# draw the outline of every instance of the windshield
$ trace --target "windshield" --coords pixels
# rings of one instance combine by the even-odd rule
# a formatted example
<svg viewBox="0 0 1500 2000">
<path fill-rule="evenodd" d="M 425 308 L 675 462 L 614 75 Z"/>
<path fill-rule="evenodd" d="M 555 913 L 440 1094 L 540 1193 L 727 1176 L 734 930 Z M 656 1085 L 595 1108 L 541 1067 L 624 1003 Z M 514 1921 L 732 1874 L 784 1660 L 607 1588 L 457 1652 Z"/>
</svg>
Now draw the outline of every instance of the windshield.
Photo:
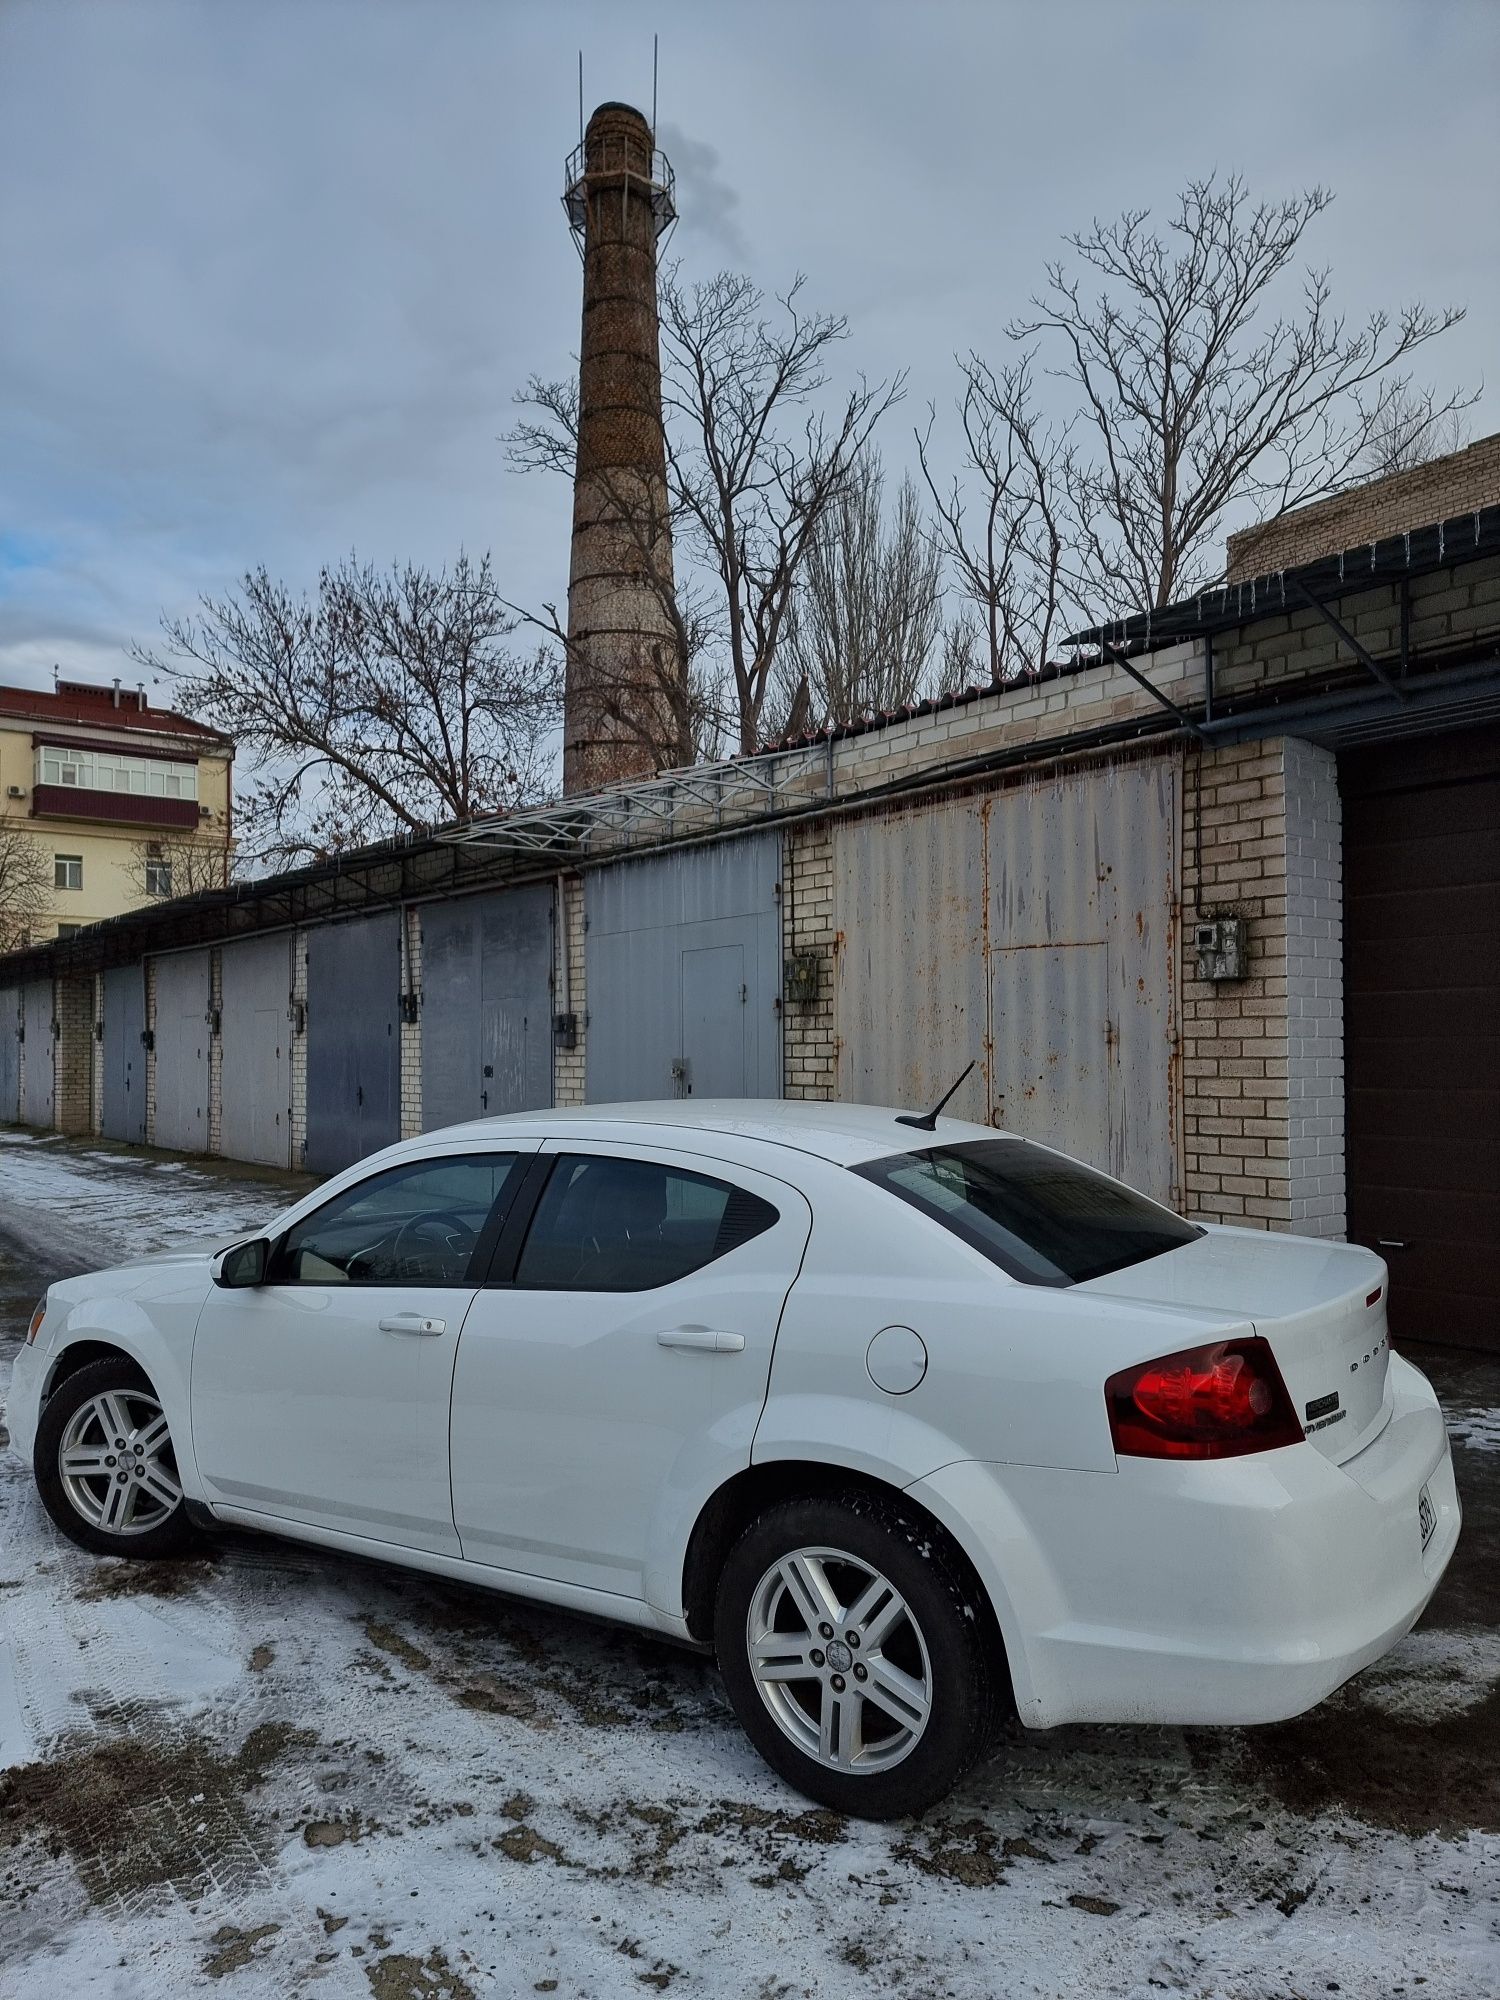
<svg viewBox="0 0 1500 2000">
<path fill-rule="evenodd" d="M 901 1154 L 858 1165 L 854 1170 L 943 1224 L 1014 1278 L 1030 1284 L 1065 1287 L 1141 1262 L 1197 1239 L 1203 1232 L 1168 1210 L 1079 1163 L 1018 1138 L 1004 1138 Z"/>
</svg>

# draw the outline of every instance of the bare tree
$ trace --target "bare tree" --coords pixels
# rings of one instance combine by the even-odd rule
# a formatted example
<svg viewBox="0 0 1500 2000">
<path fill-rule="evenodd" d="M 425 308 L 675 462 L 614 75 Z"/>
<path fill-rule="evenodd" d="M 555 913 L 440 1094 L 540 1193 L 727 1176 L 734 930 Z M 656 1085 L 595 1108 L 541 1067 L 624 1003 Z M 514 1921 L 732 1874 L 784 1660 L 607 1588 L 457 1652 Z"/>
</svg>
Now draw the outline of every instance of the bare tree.
<svg viewBox="0 0 1500 2000">
<path fill-rule="evenodd" d="M 31 942 L 48 907 L 52 895 L 48 859 L 37 838 L 21 827 L 0 822 L 0 953 L 20 949 Z"/>
<path fill-rule="evenodd" d="M 823 406 L 831 351 L 848 336 L 844 317 L 804 311 L 800 276 L 768 314 L 763 293 L 747 278 L 726 272 L 690 286 L 669 271 L 661 283 L 660 306 L 668 491 L 659 511 L 635 481 L 604 489 L 615 519 L 634 522 L 631 539 L 691 670 L 681 699 L 682 746 L 702 755 L 725 733 L 743 753 L 758 747 L 763 710 L 800 574 L 826 514 L 841 494 L 878 420 L 903 393 L 902 380 L 872 385 L 862 378 L 830 411 Z M 507 437 L 512 462 L 521 469 L 543 467 L 574 477 L 577 466 L 577 402 L 571 385 L 533 380 L 518 400 L 532 412 Z M 675 581 L 659 554 L 664 526 L 673 531 L 676 559 L 694 562 L 697 580 Z M 527 615 L 553 638 L 564 639 L 559 612 L 550 605 Z M 618 706 L 630 707 L 628 688 Z"/>
<path fill-rule="evenodd" d="M 987 657 L 981 665 L 986 638 L 972 603 L 966 602 L 944 628 L 936 685 L 937 694 L 959 693 L 993 678 Z"/>
<path fill-rule="evenodd" d="M 462 553 L 451 569 L 434 573 L 410 562 L 382 572 L 352 556 L 322 572 L 310 599 L 258 568 L 225 598 L 202 597 L 197 616 L 164 620 L 165 651 L 136 648 L 139 662 L 175 681 L 179 705 L 235 739 L 258 759 L 254 777 L 239 799 L 239 822 L 247 848 L 259 859 L 283 865 L 450 821 L 500 811 L 538 795 L 559 710 L 559 664 L 549 648 L 519 650 L 510 643 L 519 623 L 498 591 L 487 556 L 476 564 Z"/>
<path fill-rule="evenodd" d="M 177 838 L 165 837 L 143 840 L 133 846 L 127 870 L 132 887 L 142 899 L 178 898 L 225 886 L 236 876 L 235 854 L 227 838 L 215 838 L 205 834 L 195 837 Z"/>
<path fill-rule="evenodd" d="M 1370 439 L 1360 458 L 1358 469 L 1362 479 L 1372 480 L 1410 469 L 1464 448 L 1471 440 L 1471 429 L 1462 411 L 1479 400 L 1478 390 L 1461 403 L 1455 397 L 1442 404 L 1433 389 L 1410 386 L 1391 399 L 1383 429 Z"/>
<path fill-rule="evenodd" d="M 982 624 L 986 653 L 984 677 L 996 684 L 1047 660 L 1067 598 L 1066 438 L 1040 417 L 1033 404 L 1032 357 L 1029 353 L 998 373 L 973 352 L 958 361 L 963 387 L 956 406 L 964 439 L 962 470 L 943 488 L 932 467 L 933 409 L 916 439 L 921 469 L 934 503 L 940 541 L 962 597 L 974 606 Z M 949 656 L 944 671 L 957 664 Z"/>
<path fill-rule="evenodd" d="M 901 482 L 889 526 L 884 508 L 885 474 L 879 450 L 869 445 L 854 463 L 847 484 L 828 509 L 808 551 L 778 655 L 770 702 L 780 725 L 791 722 L 801 688 L 808 692 L 800 718 L 805 729 L 824 726 L 909 704 L 922 688 L 941 627 L 941 548 L 928 530 L 917 489 L 909 477 Z"/>
<path fill-rule="evenodd" d="M 1097 609 L 1114 611 L 1163 606 L 1211 578 L 1225 511 L 1243 502 L 1267 518 L 1347 485 L 1411 388 L 1402 363 L 1464 316 L 1460 308 L 1376 311 L 1359 327 L 1333 308 L 1327 268 L 1305 271 L 1298 304 L 1278 307 L 1274 298 L 1306 232 L 1333 200 L 1322 187 L 1280 202 L 1252 202 L 1242 178 L 1195 180 L 1183 192 L 1163 234 L 1150 228 L 1148 211 L 1135 210 L 1066 240 L 1097 282 L 1053 261 L 1029 314 L 1006 329 L 1014 340 L 1046 339 L 1062 353 L 1060 372 L 1078 396 L 1078 419 L 1065 461 L 1070 541 L 1076 542 L 1084 581 Z M 1440 421 L 1466 399 L 1455 395 L 1430 411 Z"/>
</svg>

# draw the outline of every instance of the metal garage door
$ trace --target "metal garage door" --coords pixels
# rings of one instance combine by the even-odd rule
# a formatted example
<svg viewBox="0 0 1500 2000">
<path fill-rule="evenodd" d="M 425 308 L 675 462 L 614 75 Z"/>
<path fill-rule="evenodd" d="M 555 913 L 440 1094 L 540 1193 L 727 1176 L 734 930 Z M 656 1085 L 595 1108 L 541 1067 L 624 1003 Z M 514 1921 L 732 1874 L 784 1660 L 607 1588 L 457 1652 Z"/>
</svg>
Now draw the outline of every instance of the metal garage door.
<svg viewBox="0 0 1500 2000">
<path fill-rule="evenodd" d="M 146 1141 L 145 980 L 141 965 L 113 969 L 104 974 L 103 1021 L 103 1080 L 101 1126 L 104 1136 L 138 1145 Z"/>
<path fill-rule="evenodd" d="M 156 1146 L 200 1154 L 208 1149 L 211 970 L 210 952 L 204 950 L 157 958 L 154 962 L 155 1113 L 152 1138 Z"/>
<path fill-rule="evenodd" d="M 395 913 L 314 929 L 308 935 L 307 1093 L 306 1166 L 313 1172 L 331 1173 L 398 1139 L 400 1123 L 400 915 Z"/>
<path fill-rule="evenodd" d="M 1347 1196 L 1350 1239 L 1378 1248 L 1391 1268 L 1390 1316 L 1395 1335 L 1500 1351 L 1500 730 L 1492 727 L 1343 754 L 1338 761 L 1344 820 Z"/>
<path fill-rule="evenodd" d="M 292 941 L 288 934 L 228 943 L 221 955 L 221 1150 L 226 1157 L 284 1167 L 291 1166 L 289 1051 Z"/>
<path fill-rule="evenodd" d="M 428 1130 L 471 1118 L 546 1107 L 552 1104 L 551 976 L 553 891 L 545 884 L 426 906 L 422 910 L 422 1046 L 423 1126 Z"/>
<path fill-rule="evenodd" d="M 23 989 L 22 1020 L 25 1043 L 23 1123 L 48 1130 L 54 1124 L 54 988 L 51 980 L 27 984 Z"/>
<path fill-rule="evenodd" d="M 680 1096 L 778 1097 L 781 1093 L 780 997 L 779 838 L 765 834 L 604 868 L 586 877 L 587 965 L 587 1096 L 593 1102 Z"/>
<path fill-rule="evenodd" d="M 19 1117 L 19 1038 L 21 995 L 17 988 L 0 988 L 0 1123 L 12 1123 Z"/>
<path fill-rule="evenodd" d="M 1156 759 L 1100 766 L 974 798 L 839 823 L 834 832 L 834 925 L 842 940 L 835 983 L 840 1096 L 858 1101 L 923 1107 L 936 1101 L 972 1059 L 980 1065 L 953 1102 L 954 1113 L 1038 1139 L 1099 1166 L 1164 1201 L 1177 1194 L 1174 1096 L 1176 765 Z"/>
</svg>

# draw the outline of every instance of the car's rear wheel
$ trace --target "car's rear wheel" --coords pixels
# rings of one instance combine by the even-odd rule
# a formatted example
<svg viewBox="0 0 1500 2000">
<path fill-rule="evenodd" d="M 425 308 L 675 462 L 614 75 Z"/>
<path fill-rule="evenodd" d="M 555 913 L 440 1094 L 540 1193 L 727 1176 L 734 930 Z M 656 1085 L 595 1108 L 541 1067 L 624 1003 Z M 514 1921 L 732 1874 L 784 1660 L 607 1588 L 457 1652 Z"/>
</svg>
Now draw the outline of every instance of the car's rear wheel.
<svg viewBox="0 0 1500 2000">
<path fill-rule="evenodd" d="M 990 1658 L 973 1586 L 941 1536 L 896 1501 L 858 1492 L 838 1499 L 803 1499 L 777 1504 L 759 1517 L 732 1548 L 721 1577 L 716 1608 L 716 1644 L 722 1673 L 740 1721 L 767 1762 L 806 1795 L 839 1811 L 879 1820 L 920 1812 L 943 1797 L 989 1742 L 998 1663 Z"/>
<path fill-rule="evenodd" d="M 192 1539 L 169 1425 L 156 1392 L 145 1375 L 123 1356 L 94 1361 L 63 1380 L 46 1404 L 38 1426 L 34 1452 L 34 1470 L 40 1495 L 53 1522 L 71 1539 L 91 1552 L 147 1559 L 178 1553 Z"/>
</svg>

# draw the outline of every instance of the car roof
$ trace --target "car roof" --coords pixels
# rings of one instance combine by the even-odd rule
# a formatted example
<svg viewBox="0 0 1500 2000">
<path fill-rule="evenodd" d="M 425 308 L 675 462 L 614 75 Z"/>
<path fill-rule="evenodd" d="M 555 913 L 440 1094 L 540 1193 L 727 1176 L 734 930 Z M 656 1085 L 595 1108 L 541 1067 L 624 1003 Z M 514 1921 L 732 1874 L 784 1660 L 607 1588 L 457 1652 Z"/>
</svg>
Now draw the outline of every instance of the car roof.
<svg viewBox="0 0 1500 2000">
<path fill-rule="evenodd" d="M 597 1104 L 489 1117 L 430 1132 L 406 1144 L 414 1150 L 457 1139 L 493 1142 L 507 1138 L 610 1139 L 722 1154 L 727 1140 L 746 1150 L 742 1158 L 761 1146 L 789 1149 L 847 1166 L 901 1152 L 1003 1136 L 970 1121 L 942 1117 L 931 1134 L 897 1122 L 902 1114 L 896 1108 L 839 1103 L 724 1098 Z"/>
</svg>

